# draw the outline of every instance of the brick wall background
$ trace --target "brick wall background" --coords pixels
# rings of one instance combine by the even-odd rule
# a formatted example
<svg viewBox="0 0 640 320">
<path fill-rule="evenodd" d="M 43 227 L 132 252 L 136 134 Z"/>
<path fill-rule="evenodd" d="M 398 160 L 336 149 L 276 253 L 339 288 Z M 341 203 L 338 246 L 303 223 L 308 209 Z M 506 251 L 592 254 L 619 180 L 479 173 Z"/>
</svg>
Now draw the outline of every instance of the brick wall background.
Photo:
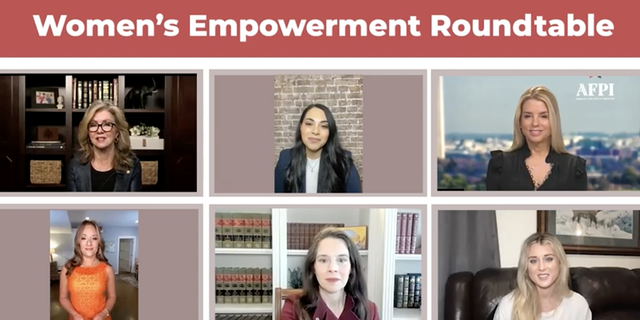
<svg viewBox="0 0 640 320">
<path fill-rule="evenodd" d="M 358 75 L 275 75 L 274 92 L 275 106 L 274 110 L 275 126 L 275 158 L 274 167 L 277 162 L 279 153 L 282 149 L 291 148 L 293 145 L 300 115 L 307 106 L 314 103 L 324 104 L 330 109 L 336 121 L 342 147 L 351 152 L 357 169 L 362 180 L 363 172 L 362 168 L 363 156 L 363 75 Z"/>
</svg>

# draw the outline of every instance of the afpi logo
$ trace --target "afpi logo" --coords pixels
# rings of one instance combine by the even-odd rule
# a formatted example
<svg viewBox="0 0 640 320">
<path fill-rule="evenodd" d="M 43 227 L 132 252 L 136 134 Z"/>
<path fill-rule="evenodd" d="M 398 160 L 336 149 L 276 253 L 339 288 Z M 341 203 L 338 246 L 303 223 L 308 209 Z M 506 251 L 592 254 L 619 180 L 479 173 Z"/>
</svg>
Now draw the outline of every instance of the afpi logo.
<svg viewBox="0 0 640 320">
<path fill-rule="evenodd" d="M 614 83 L 609 83 L 602 81 L 594 82 L 580 83 L 576 94 L 576 100 L 615 100 L 614 93 Z M 602 76 L 589 76 L 589 79 L 597 80 L 602 79 Z"/>
</svg>

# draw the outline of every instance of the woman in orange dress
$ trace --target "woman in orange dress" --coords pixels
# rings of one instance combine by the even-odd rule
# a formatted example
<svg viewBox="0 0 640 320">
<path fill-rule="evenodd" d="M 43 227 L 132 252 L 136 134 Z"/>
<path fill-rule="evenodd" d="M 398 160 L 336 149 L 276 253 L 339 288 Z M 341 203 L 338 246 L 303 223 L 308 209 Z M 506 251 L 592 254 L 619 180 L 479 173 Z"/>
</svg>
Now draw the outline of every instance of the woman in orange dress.
<svg viewBox="0 0 640 320">
<path fill-rule="evenodd" d="M 78 227 L 74 242 L 75 243 L 74 256 L 63 267 L 61 271 L 59 302 L 69 314 L 69 320 L 112 320 L 110 314 L 116 301 L 115 278 L 113 269 L 104 255 L 105 246 L 96 222 L 86 220 Z"/>
</svg>

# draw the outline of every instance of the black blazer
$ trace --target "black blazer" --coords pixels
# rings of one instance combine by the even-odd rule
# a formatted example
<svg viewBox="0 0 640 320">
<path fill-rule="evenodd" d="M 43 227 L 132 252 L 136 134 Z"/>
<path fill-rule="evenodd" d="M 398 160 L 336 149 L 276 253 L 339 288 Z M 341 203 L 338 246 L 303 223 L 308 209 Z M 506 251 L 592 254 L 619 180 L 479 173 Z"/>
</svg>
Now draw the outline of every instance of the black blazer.
<svg viewBox="0 0 640 320">
<path fill-rule="evenodd" d="M 68 168 L 67 190 L 75 192 L 92 192 L 91 179 L 91 165 L 89 162 L 85 164 L 80 163 L 79 159 L 80 155 L 75 155 L 70 162 Z M 142 191 L 141 165 L 139 159 L 134 156 L 132 169 L 125 172 L 120 172 L 116 173 L 116 179 L 114 192 L 121 192 Z"/>
<path fill-rule="evenodd" d="M 275 166 L 274 189 L 275 193 L 285 193 L 285 187 L 286 171 L 292 159 L 292 149 L 283 149 L 280 153 L 276 168 Z M 361 183 L 359 174 L 353 163 L 352 157 L 352 153 L 348 151 L 345 151 L 348 158 L 351 163 L 351 168 L 345 183 L 345 193 L 362 193 Z M 303 179 L 301 189 L 304 194 L 306 187 L 304 176 Z"/>
<path fill-rule="evenodd" d="M 508 191 L 518 191 L 535 190 L 535 188 L 525 164 L 525 160 L 530 156 L 530 151 L 526 144 L 521 148 L 511 152 L 504 152 L 500 150 L 491 151 L 491 158 L 487 167 L 486 188 L 489 191 L 497 190 Z M 550 150 L 545 162 L 554 164 L 547 180 L 536 190 L 541 191 L 586 191 L 588 183 L 586 169 L 586 160 L 578 156 L 567 154 L 559 154 L 552 150 Z"/>
</svg>

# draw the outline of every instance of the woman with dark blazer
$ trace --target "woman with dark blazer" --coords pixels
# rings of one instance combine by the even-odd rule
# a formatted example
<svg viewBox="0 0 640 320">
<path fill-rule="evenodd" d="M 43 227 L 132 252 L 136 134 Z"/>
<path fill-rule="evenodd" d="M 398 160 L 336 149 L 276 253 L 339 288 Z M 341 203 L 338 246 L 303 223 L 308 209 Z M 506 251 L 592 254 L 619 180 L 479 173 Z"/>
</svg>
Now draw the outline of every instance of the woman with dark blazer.
<svg viewBox="0 0 640 320">
<path fill-rule="evenodd" d="M 586 160 L 578 156 L 570 154 L 565 148 L 561 127 L 560 115 L 556 98 L 545 86 L 535 86 L 528 89 L 520 98 L 514 119 L 514 136 L 511 148 L 507 151 L 496 150 L 491 152 L 491 158 L 487 166 L 486 185 L 487 190 L 505 190 L 510 191 L 523 190 L 546 191 L 572 190 L 579 191 L 587 190 L 587 183 Z"/>
<path fill-rule="evenodd" d="M 129 127 L 122 110 L 109 102 L 96 101 L 86 112 L 78 128 L 78 137 L 80 148 L 69 163 L 67 187 L 68 191 L 91 192 L 125 192 L 138 191 L 142 190 L 141 165 L 139 160 L 130 149 Z"/>
<path fill-rule="evenodd" d="M 301 115 L 295 137 L 295 143 L 293 147 L 281 151 L 275 169 L 275 193 L 362 193 L 360 178 L 350 152 L 343 149 L 340 144 L 336 122 L 329 108 L 321 104 L 312 104 L 305 109 Z"/>
<path fill-rule="evenodd" d="M 376 304 L 367 299 L 367 286 L 358 249 L 351 239 L 341 230 L 334 228 L 326 228 L 316 236 L 309 250 L 305 260 L 302 277 L 302 294 L 298 296 L 289 296 L 285 301 L 281 315 L 281 320 L 380 320 Z"/>
</svg>

